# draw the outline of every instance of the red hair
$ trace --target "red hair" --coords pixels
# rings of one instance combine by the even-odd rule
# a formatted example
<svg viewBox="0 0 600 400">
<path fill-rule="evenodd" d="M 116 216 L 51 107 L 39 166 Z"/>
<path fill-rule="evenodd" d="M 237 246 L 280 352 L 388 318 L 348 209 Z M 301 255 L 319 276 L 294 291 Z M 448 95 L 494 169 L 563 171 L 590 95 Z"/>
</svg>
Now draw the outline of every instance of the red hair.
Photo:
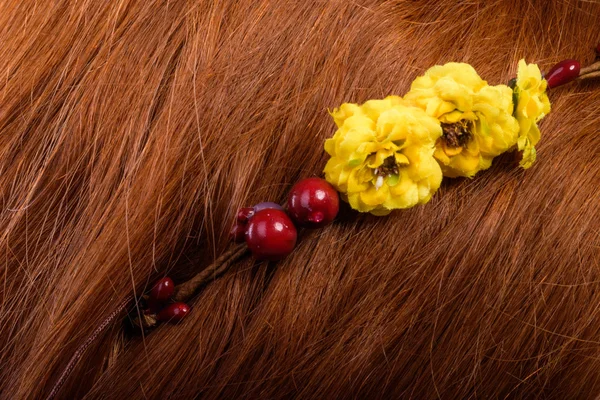
<svg viewBox="0 0 600 400">
<path fill-rule="evenodd" d="M 335 130 L 326 109 L 342 104 L 407 92 L 411 80 L 432 65 L 451 61 L 470 62 L 490 84 L 507 83 L 522 57 L 546 69 L 566 57 L 592 62 L 592 49 L 600 37 L 600 5 L 592 2 L 541 1 L 374 1 L 343 2 L 242 0 L 228 1 L 186 1 L 128 0 L 116 2 L 6 0 L 0 4 L 0 172 L 1 225 L 0 396 L 4 398 L 40 398 L 47 394 L 77 347 L 124 298 L 145 292 L 155 280 L 167 274 L 179 283 L 206 267 L 228 247 L 227 235 L 237 208 L 263 201 L 282 202 L 291 185 L 302 177 L 320 175 L 326 159 L 322 144 Z M 161 326 L 143 337 L 117 323 L 89 349 L 59 394 L 60 398 L 389 398 L 546 397 L 593 398 L 600 389 L 599 117 L 600 91 L 597 83 L 585 82 L 552 91 L 553 112 L 544 119 L 536 166 L 524 172 L 510 156 L 502 157 L 476 179 L 446 180 L 430 204 L 379 218 L 343 209 L 337 221 L 323 230 L 302 233 L 295 253 L 275 265 L 245 259 L 209 285 L 191 302 L 192 313 L 180 326 Z"/>
</svg>

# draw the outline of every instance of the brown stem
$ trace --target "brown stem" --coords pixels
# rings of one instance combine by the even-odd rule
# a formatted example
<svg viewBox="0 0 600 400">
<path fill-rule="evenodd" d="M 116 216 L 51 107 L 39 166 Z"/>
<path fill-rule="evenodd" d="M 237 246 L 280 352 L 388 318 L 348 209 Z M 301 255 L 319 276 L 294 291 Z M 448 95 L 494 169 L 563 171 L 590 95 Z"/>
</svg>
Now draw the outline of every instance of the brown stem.
<svg viewBox="0 0 600 400">
<path fill-rule="evenodd" d="M 245 244 L 240 244 L 233 247 L 218 258 L 208 267 L 203 270 L 187 281 L 179 285 L 175 289 L 175 293 L 172 299 L 177 302 L 186 302 L 198 292 L 199 288 L 208 282 L 209 280 L 214 279 L 227 271 L 231 265 L 239 259 L 246 253 L 247 249 Z"/>
<path fill-rule="evenodd" d="M 600 71 L 600 61 L 598 61 L 586 67 L 582 68 L 581 68 L 579 76 L 581 77 L 584 75 L 585 75 L 599 71 Z"/>
<path fill-rule="evenodd" d="M 597 71 L 588 73 L 584 75 L 581 75 L 576 79 L 581 80 L 597 78 L 600 78 L 600 70 Z"/>
</svg>

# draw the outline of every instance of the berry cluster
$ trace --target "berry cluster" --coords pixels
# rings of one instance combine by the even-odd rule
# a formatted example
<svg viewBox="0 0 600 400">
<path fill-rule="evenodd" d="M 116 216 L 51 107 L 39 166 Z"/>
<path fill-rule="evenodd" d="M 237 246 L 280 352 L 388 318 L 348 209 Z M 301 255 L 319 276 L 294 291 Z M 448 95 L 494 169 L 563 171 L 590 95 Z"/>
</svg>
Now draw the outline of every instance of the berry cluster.
<svg viewBox="0 0 600 400">
<path fill-rule="evenodd" d="M 173 280 L 168 277 L 166 277 L 159 280 L 152 288 L 147 298 L 147 307 L 144 313 L 147 314 L 155 314 L 158 322 L 167 322 L 176 323 L 182 320 L 189 312 L 190 308 L 186 303 L 180 302 L 175 302 L 168 305 L 169 300 L 173 297 L 175 288 Z"/>
<path fill-rule="evenodd" d="M 288 196 L 287 211 L 278 204 L 270 202 L 259 203 L 253 207 L 241 208 L 238 212 L 236 222 L 231 231 L 231 239 L 238 244 L 245 241 L 254 258 L 258 260 L 278 261 L 290 254 L 295 247 L 297 239 L 297 227 L 310 228 L 320 228 L 332 222 L 338 213 L 339 207 L 339 196 L 337 191 L 325 180 L 318 178 L 308 178 L 300 181 L 293 186 Z"/>
<path fill-rule="evenodd" d="M 270 202 L 263 202 L 252 207 L 242 208 L 238 211 L 235 223 L 231 231 L 231 239 L 237 243 L 246 243 L 254 258 L 258 260 L 278 261 L 291 253 L 296 245 L 297 237 L 297 227 L 310 228 L 320 228 L 332 222 L 339 211 L 339 196 L 337 191 L 325 180 L 317 178 L 308 178 L 300 181 L 292 187 L 288 197 L 287 210 L 278 204 Z M 185 302 L 171 302 L 175 292 L 175 287 L 171 278 L 165 277 L 158 281 L 144 298 L 146 302 L 145 315 L 155 317 L 157 322 L 166 322 L 177 323 L 188 315 L 190 308 Z"/>
</svg>

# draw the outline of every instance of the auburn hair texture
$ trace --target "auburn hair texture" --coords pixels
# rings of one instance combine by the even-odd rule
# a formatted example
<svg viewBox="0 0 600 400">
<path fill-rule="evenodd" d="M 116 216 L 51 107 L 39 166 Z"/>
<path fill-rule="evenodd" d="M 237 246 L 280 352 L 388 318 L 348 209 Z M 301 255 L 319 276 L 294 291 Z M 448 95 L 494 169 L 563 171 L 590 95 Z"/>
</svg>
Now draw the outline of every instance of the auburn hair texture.
<svg viewBox="0 0 600 400">
<path fill-rule="evenodd" d="M 321 176 L 327 157 L 322 145 L 336 130 L 328 111 L 341 104 L 406 93 L 412 80 L 434 65 L 454 61 L 470 63 L 489 84 L 505 84 L 515 76 L 519 58 L 539 64 L 543 71 L 567 57 L 591 64 L 600 35 L 600 2 L 577 0 L 294 1 L 289 0 L 4 0 L 0 4 L 0 397 L 4 399 L 43 399 L 48 395 L 73 355 L 108 315 L 130 296 L 141 297 L 158 279 L 169 275 L 178 285 L 207 267 L 231 246 L 228 235 L 238 208 L 269 200 L 283 204 L 290 187 L 302 177 Z M 178 325 L 163 324 L 148 333 L 131 327 L 125 314 L 94 340 L 59 391 L 58 399 L 284 399 L 403 398 L 426 399 L 506 398 L 591 399 L 600 395 L 600 84 L 586 80 L 548 91 L 553 110 L 542 122 L 537 164 L 524 172 L 513 154 L 504 155 L 473 179 L 447 179 L 429 204 L 379 217 L 355 212 L 344 204 L 336 221 L 324 229 L 301 231 L 296 251 L 279 263 L 258 262 L 245 255 L 222 275 L 210 280 L 190 302 L 191 314 Z"/>
</svg>

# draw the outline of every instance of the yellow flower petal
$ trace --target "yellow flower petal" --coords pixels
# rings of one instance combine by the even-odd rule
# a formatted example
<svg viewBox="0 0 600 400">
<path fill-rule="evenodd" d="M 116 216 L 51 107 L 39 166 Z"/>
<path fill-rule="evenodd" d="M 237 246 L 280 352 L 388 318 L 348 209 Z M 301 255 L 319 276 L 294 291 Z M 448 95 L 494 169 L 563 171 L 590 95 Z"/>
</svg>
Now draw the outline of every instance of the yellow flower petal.
<svg viewBox="0 0 600 400">
<path fill-rule="evenodd" d="M 547 83 L 542 76 L 538 66 L 534 64 L 528 64 L 523 60 L 519 61 L 516 83 L 514 91 L 517 102 L 515 109 L 515 116 L 519 124 L 518 145 L 518 149 L 523 151 L 523 157 L 520 165 L 525 169 L 530 167 L 536 161 L 536 154 L 535 147 L 540 139 L 540 131 L 537 124 L 542 118 L 550 112 L 551 106 L 546 91 L 547 87 Z"/>
<path fill-rule="evenodd" d="M 439 187 L 442 179 L 442 173 L 439 165 L 434 158 L 435 144 L 442 132 L 439 122 L 419 108 L 408 106 L 404 100 L 397 96 L 391 96 L 382 100 L 371 100 L 361 105 L 342 105 L 331 113 L 339 128 L 333 137 L 325 142 L 325 149 L 331 157 L 324 168 L 325 177 L 342 195 L 352 208 L 362 212 L 370 212 L 375 215 L 387 215 L 392 209 L 407 208 L 427 202 Z"/>
<path fill-rule="evenodd" d="M 432 67 L 421 77 L 415 79 L 405 99 L 440 121 L 449 130 L 436 144 L 437 148 L 434 155 L 440 164 L 445 176 L 454 177 L 462 176 L 471 177 L 481 170 L 489 167 L 493 158 L 515 146 L 517 142 L 519 127 L 517 120 L 513 117 L 512 90 L 505 85 L 491 86 L 481 79 L 469 64 L 450 63 L 445 65 Z M 457 131 L 465 132 L 459 137 L 454 137 Z"/>
</svg>

